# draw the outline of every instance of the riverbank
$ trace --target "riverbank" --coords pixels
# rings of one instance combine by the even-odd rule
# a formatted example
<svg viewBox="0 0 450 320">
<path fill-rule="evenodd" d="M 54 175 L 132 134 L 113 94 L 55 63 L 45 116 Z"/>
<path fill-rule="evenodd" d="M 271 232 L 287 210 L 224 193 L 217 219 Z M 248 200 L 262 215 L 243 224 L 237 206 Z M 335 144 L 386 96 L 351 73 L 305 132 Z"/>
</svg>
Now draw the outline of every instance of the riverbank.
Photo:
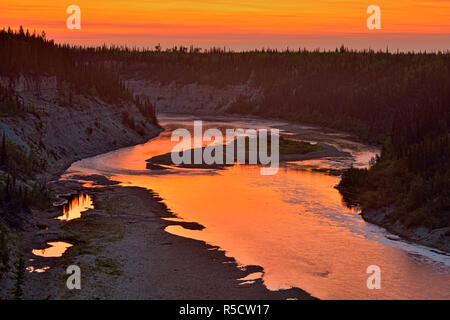
<svg viewBox="0 0 450 320">
<path fill-rule="evenodd" d="M 300 289 L 269 291 L 262 282 L 260 273 L 265 271 L 258 266 L 238 267 L 234 260 L 225 256 L 223 252 L 200 241 L 175 236 L 163 231 L 169 225 L 177 224 L 189 229 L 199 229 L 203 227 L 193 223 L 180 223 L 163 219 L 174 217 L 156 195 L 145 189 L 124 187 L 113 185 L 104 177 L 98 176 L 88 177 L 97 188 L 84 188 L 80 181 L 85 178 L 76 176 L 77 181 L 58 180 L 50 184 L 55 194 L 69 194 L 75 192 L 84 192 L 90 194 L 93 199 L 95 209 L 83 213 L 81 219 L 66 222 L 54 219 L 60 212 L 55 211 L 42 214 L 36 222 L 41 229 L 27 235 L 25 242 L 25 251 L 29 253 L 26 267 L 30 270 L 45 270 L 45 272 L 26 272 L 22 291 L 26 299 L 182 299 L 308 299 L 313 298 Z M 31 254 L 32 249 L 43 249 L 48 247 L 47 242 L 62 241 L 74 245 L 60 258 L 37 257 Z M 69 291 L 65 286 L 65 268 L 73 264 L 79 265 L 82 271 L 83 291 Z M 56 283 L 51 289 L 42 294 L 37 288 L 44 283 Z M 248 280 L 247 276 L 253 273 L 258 273 L 257 280 Z M 163 284 L 160 279 L 165 279 Z"/>
<path fill-rule="evenodd" d="M 400 237 L 407 241 L 413 242 L 422 245 L 440 250 L 450 255 L 450 236 L 449 238 L 450 227 L 431 230 L 425 227 L 409 228 L 406 227 L 398 221 L 393 223 L 385 220 L 388 211 L 374 210 L 363 210 L 361 214 L 364 220 L 373 224 L 383 227 L 391 233 Z"/>
<path fill-rule="evenodd" d="M 75 161 L 146 141 L 161 132 L 161 128 L 149 124 L 143 136 L 125 126 L 121 118 L 121 108 L 96 101 L 90 101 L 80 97 L 84 105 L 71 109 L 59 107 L 54 96 L 56 88 L 53 79 L 43 79 L 38 85 L 24 78 L 14 85 L 24 101 L 40 105 L 39 116 L 29 115 L 22 118 L 7 118 L 0 122 L 10 140 L 25 147 L 40 143 L 46 146 L 42 154 L 50 166 L 39 176 L 47 181 L 54 201 L 61 200 L 58 196 L 82 192 L 88 193 L 93 197 L 95 209 L 82 214 L 82 219 L 67 222 L 56 219 L 61 213 L 58 209 L 34 210 L 30 213 L 19 212 L 16 218 L 21 220 L 21 229 L 16 241 L 7 249 L 15 259 L 10 259 L 10 266 L 1 281 L 1 296 L 6 299 L 243 299 L 311 299 L 310 295 L 299 289 L 272 292 L 265 287 L 260 279 L 255 281 L 237 280 L 255 272 L 264 272 L 258 266 L 238 267 L 234 260 L 225 256 L 224 252 L 198 241 L 177 237 L 164 231 L 164 227 L 175 223 L 161 219 L 173 217 L 157 196 L 145 189 L 115 186 L 104 177 L 95 177 L 95 183 L 102 185 L 97 188 L 84 188 L 80 182 L 58 180 L 59 176 Z M 59 242 L 60 240 L 72 245 L 61 257 L 50 258 L 33 255 L 32 251 L 49 248 L 48 242 Z M 65 285 L 67 277 L 66 268 L 73 264 L 80 266 L 82 273 L 82 291 L 69 291 Z M 136 108 L 130 107 L 130 114 L 138 120 L 142 120 Z M 201 228 L 198 224 L 180 224 L 186 227 Z M 36 95 L 44 86 L 46 94 Z"/>
<path fill-rule="evenodd" d="M 153 232 L 146 237 L 158 241 L 158 245 L 166 248 L 155 247 L 156 253 L 151 256 L 161 257 L 157 252 L 166 252 L 168 257 L 175 255 L 182 255 L 186 261 L 187 256 L 191 257 L 192 250 L 183 243 L 203 244 L 200 251 L 210 258 L 192 255 L 194 259 L 207 266 L 200 275 L 197 269 L 189 270 L 193 267 L 187 261 L 189 269 L 183 269 L 185 279 L 178 275 L 174 275 L 182 284 L 194 282 L 194 285 L 207 275 L 209 269 L 214 270 L 213 263 L 217 259 L 214 253 L 217 249 L 209 251 L 203 240 L 226 249 L 229 255 L 234 257 L 243 264 L 264 266 L 265 273 L 263 279 L 270 288 L 285 288 L 299 286 L 311 292 L 316 296 L 323 298 L 350 298 L 349 291 L 356 290 L 356 296 L 367 297 L 367 293 L 364 284 L 366 279 L 364 270 L 367 266 L 365 257 L 369 256 L 368 260 L 376 259 L 383 265 L 392 265 L 395 269 L 398 261 L 404 261 L 405 257 L 409 260 L 407 253 L 387 247 L 380 248 L 380 244 L 376 241 L 366 241 L 359 236 L 354 237 L 361 231 L 369 238 L 373 236 L 371 227 L 365 224 L 360 217 L 357 217 L 341 208 L 338 192 L 332 189 L 336 182 L 337 178 L 319 174 L 303 174 L 301 168 L 299 172 L 293 171 L 288 176 L 290 183 L 283 186 L 290 186 L 305 195 L 312 194 L 318 197 L 322 194 L 326 198 L 317 198 L 311 203 L 312 207 L 306 202 L 305 212 L 311 212 L 307 215 L 299 215 L 295 212 L 297 205 L 293 204 L 292 215 L 289 215 L 289 202 L 280 202 L 271 207 L 265 202 L 264 209 L 257 209 L 260 201 L 251 202 L 249 198 L 237 208 L 228 207 L 220 198 L 212 195 L 226 194 L 218 188 L 213 194 L 203 193 L 204 200 L 197 201 L 195 195 L 199 190 L 210 191 L 211 181 L 216 181 L 217 186 L 223 186 L 223 175 L 228 176 L 229 170 L 225 170 L 218 175 L 207 178 L 202 188 L 202 176 L 194 177 L 195 188 L 178 183 L 183 180 L 183 175 L 174 175 L 171 179 L 176 185 L 176 197 L 187 197 L 199 205 L 193 208 L 188 205 L 177 206 L 173 197 L 166 193 L 163 186 L 167 182 L 165 178 L 166 172 L 160 177 L 158 173 L 151 179 L 152 173 L 145 171 L 145 160 L 151 155 L 163 153 L 171 145 L 166 145 L 166 139 L 170 138 L 170 132 L 164 132 L 159 137 L 144 145 L 124 149 L 97 157 L 82 161 L 73 165 L 69 172 L 76 174 L 71 178 L 78 180 L 82 177 L 81 173 L 86 174 L 93 174 L 90 172 L 100 172 L 104 175 L 114 176 L 125 185 L 133 185 L 132 190 L 141 190 L 143 192 L 135 195 L 126 193 L 109 193 L 109 191 L 100 191 L 105 195 L 105 199 L 96 194 L 103 188 L 109 189 L 124 188 L 112 185 L 105 177 L 91 177 L 82 179 L 94 180 L 95 184 L 89 183 L 93 188 L 83 189 L 78 182 L 73 181 L 57 182 L 55 188 L 59 195 L 69 192 L 62 187 L 58 190 L 56 186 L 68 184 L 72 190 L 88 192 L 93 197 L 95 209 L 82 214 L 82 218 L 67 223 L 67 227 L 59 234 L 55 225 L 49 225 L 49 229 L 41 233 L 45 233 L 53 229 L 56 233 L 54 238 L 42 238 L 40 243 L 33 243 L 29 248 L 44 248 L 46 242 L 56 240 L 74 244 L 74 246 L 67 251 L 62 258 L 55 258 L 45 259 L 45 261 L 71 263 L 83 263 L 83 259 L 87 259 L 94 268 L 87 271 L 92 277 L 88 276 L 88 284 L 99 288 L 104 284 L 103 289 L 88 293 L 92 297 L 106 296 L 107 289 L 115 286 L 120 281 L 129 281 L 134 286 L 142 282 L 150 286 L 153 282 L 144 279 L 139 274 L 151 266 L 167 268 L 172 265 L 172 259 L 165 258 L 154 264 L 147 258 L 141 257 L 147 247 L 136 244 L 137 240 L 132 238 L 132 234 L 138 234 L 141 239 L 146 239 L 145 230 L 153 227 L 147 226 L 141 231 L 137 225 L 146 223 L 147 218 L 135 217 L 135 208 L 133 203 L 142 201 L 147 197 L 150 189 L 155 190 L 169 207 L 174 210 L 182 221 L 199 221 L 208 228 L 203 231 L 195 231 L 202 227 L 195 223 L 181 224 L 176 221 L 169 221 L 170 224 L 177 224 L 182 226 L 173 225 L 165 232 L 168 221 L 164 220 L 162 224 L 155 224 L 160 228 L 158 232 L 176 234 L 186 237 L 202 240 L 198 241 L 167 235 L 163 235 L 180 239 L 186 239 L 181 243 L 171 241 L 164 238 L 153 237 Z M 224 203 L 214 214 L 219 220 L 223 217 L 229 217 L 234 214 L 237 219 L 230 219 L 239 224 L 243 224 L 243 230 L 236 229 L 233 236 L 239 247 L 243 242 L 251 246 L 252 250 L 257 250 L 259 245 L 262 251 L 260 258 L 252 261 L 245 260 L 234 248 L 217 241 L 210 241 L 206 235 L 217 232 L 213 224 L 201 217 L 201 211 L 205 214 L 204 218 L 211 216 L 210 208 L 216 208 L 208 204 L 212 203 Z M 249 273 L 261 271 L 261 268 L 250 269 L 243 273 L 230 276 L 229 270 L 222 267 L 223 262 L 229 267 L 229 259 L 223 260 L 219 257 L 220 272 L 217 278 L 222 284 L 218 288 L 224 288 L 225 293 L 231 290 L 229 285 L 223 285 L 223 280 L 230 284 L 234 284 L 228 277 L 235 281 Z M 384 293 L 390 296 L 392 290 L 392 296 L 417 297 L 413 294 L 397 292 L 394 284 L 409 280 L 401 276 L 397 279 L 390 279 L 389 274 L 385 274 L 386 283 L 393 283 L 394 287 L 386 286 L 388 291 Z M 291 273 L 285 271 L 292 267 L 292 275 L 299 274 L 299 279 L 292 278 L 289 286 L 284 283 L 278 286 L 273 283 L 274 277 L 278 273 L 273 270 L 283 271 L 279 274 L 288 277 Z M 44 276 L 54 269 L 59 267 L 63 275 L 60 281 L 62 287 L 58 290 L 65 290 L 64 284 L 66 277 L 64 266 L 54 266 L 39 274 L 32 272 L 33 276 Z M 313 221 L 320 222 L 316 219 L 326 219 L 327 223 L 318 223 L 317 228 L 325 227 L 321 232 L 315 231 L 313 236 L 309 233 L 316 228 L 302 228 Z M 283 240 L 278 240 L 280 247 L 274 251 L 270 249 L 272 237 L 268 235 L 273 228 L 273 236 L 277 239 L 282 235 Z M 149 183 L 133 183 L 133 174 L 150 178 Z M 125 261 L 133 258 L 137 261 L 142 261 L 144 267 L 135 266 L 127 267 Z M 120 275 L 124 273 L 123 269 L 128 273 L 138 272 L 138 282 Z M 340 252 L 348 260 L 354 262 L 348 263 L 330 258 L 334 256 L 336 252 Z M 235 194 L 231 193 L 232 199 L 240 199 L 235 195 L 240 194 L 252 195 L 253 190 L 240 190 Z M 258 227 L 248 229 L 245 220 L 258 221 Z M 342 165 L 349 166 L 351 159 L 344 159 L 340 158 L 334 160 Z M 315 139 L 319 133 L 315 133 L 310 129 L 305 130 L 304 134 Z M 349 272 L 357 279 L 353 285 L 345 279 Z M 271 214 L 263 215 L 265 208 L 267 213 L 274 212 L 279 209 L 283 212 L 283 217 Z M 79 231 L 83 237 L 67 235 L 69 230 Z M 59 225 L 60 222 L 53 218 L 61 213 L 54 212 L 50 217 L 51 222 Z M 245 175 L 239 174 L 239 185 L 246 185 Z M 190 119 L 184 124 L 175 119 L 174 123 L 178 127 L 191 124 Z M 283 221 L 278 227 L 274 227 L 281 218 L 295 219 L 289 222 Z M 109 256 L 119 259 L 119 265 L 115 264 L 110 260 L 104 260 Z M 332 141 L 342 147 L 342 143 L 338 143 L 339 136 L 331 135 Z M 49 264 L 36 264 L 36 270 L 43 270 Z M 72 257 L 72 252 L 80 248 L 82 253 L 75 251 L 73 260 L 65 260 L 65 257 Z M 172 276 L 171 269 L 166 273 L 158 274 L 166 278 Z M 127 236 L 127 231 L 116 227 L 123 225 L 133 233 Z M 354 240 L 352 249 L 347 253 L 345 248 L 349 248 L 349 240 Z M 177 288 L 180 293 L 189 290 L 183 285 Z M 107 298 L 121 297 L 115 292 L 111 292 Z M 175 245 L 180 246 L 185 250 L 181 252 L 171 247 Z M 61 291 L 50 294 L 51 299 L 58 297 Z M 234 299 L 238 298 L 248 291 L 242 293 L 238 290 Z M 259 232 L 264 232 L 263 238 L 254 237 Z M 93 245 L 88 245 L 87 252 L 83 252 L 83 246 L 88 243 Z M 106 200 L 106 208 L 99 204 L 99 200 L 102 201 Z M 207 286 L 216 288 L 217 284 L 208 282 Z M 315 214 L 313 213 L 320 208 L 316 207 L 322 202 L 322 209 Z M 134 252 L 138 250 L 143 251 L 132 256 L 128 251 Z M 292 230 L 292 238 L 283 239 Z M 253 238 L 259 240 L 254 243 L 245 241 Z M 264 224 L 264 217 L 274 220 Z M 165 297 L 169 297 L 171 288 L 164 287 L 168 290 Z M 165 127 L 171 121 L 161 120 Z M 340 226 L 339 228 L 329 228 L 324 225 Z M 311 241 L 317 237 L 326 241 Z M 189 282 L 191 275 L 198 280 Z M 158 219 L 164 219 L 168 215 L 160 215 Z M 54 278 L 50 277 L 44 281 L 52 282 Z M 331 160 L 320 160 L 323 165 Z M 282 252 L 280 258 L 272 255 Z M 320 184 L 327 189 L 321 192 Z M 189 208 L 193 210 L 195 214 L 189 214 Z M 83 258 L 79 260 L 75 258 L 80 254 Z M 131 290 L 129 294 L 139 294 L 135 291 Z M 352 230 L 357 226 L 363 230 Z M 312 286 L 310 281 L 319 282 Z M 181 263 L 175 258 L 175 265 Z M 262 279 L 260 273 L 254 276 Z M 100 221 L 101 225 L 96 225 L 96 220 Z M 125 260 L 120 260 L 120 252 Z M 367 153 L 364 159 L 370 159 Z M 111 219 L 117 213 L 117 219 Z M 101 230 L 104 225 L 108 230 Z M 284 246 L 283 243 L 289 243 L 289 246 Z M 247 286 L 252 284 L 243 281 Z M 269 228 L 265 233 L 265 225 Z M 230 124 L 240 126 L 240 123 Z M 127 176 L 117 176 L 125 173 Z M 352 143 L 348 140 L 345 145 Z M 171 283 L 170 287 L 178 284 Z M 84 279 L 83 270 L 81 279 Z M 85 234 L 93 236 L 84 237 Z M 97 215 L 97 210 L 102 210 Z M 150 273 L 145 275 L 150 278 Z M 64 177 L 70 177 L 70 173 Z M 119 199 L 113 199 L 117 195 Z M 262 199 L 259 195 L 256 199 Z M 236 222 L 242 219 L 242 223 Z M 96 259 L 100 254 L 100 260 Z M 327 139 L 323 136 L 322 141 Z M 301 178 L 305 175 L 306 180 Z M 181 178 L 178 182 L 176 177 Z M 182 233 L 173 232 L 178 230 Z M 107 250 L 105 246 L 112 249 Z M 252 219 L 252 214 L 256 216 Z M 121 221 L 126 221 L 124 225 Z M 236 271 L 235 266 L 232 270 Z M 71 298 L 78 299 L 76 296 Z M 288 189 L 286 193 L 290 194 Z M 331 193 L 335 195 L 330 197 Z M 380 297 L 384 296 L 382 292 Z M 152 293 L 146 292 L 147 295 Z M 221 176 L 222 180 L 218 180 Z M 148 207 L 153 211 L 152 207 Z"/>
<path fill-rule="evenodd" d="M 77 182 L 52 180 L 48 185 L 52 191 L 52 196 L 56 201 L 58 195 L 84 191 L 93 193 L 95 209 L 83 214 L 83 219 L 66 222 L 55 219 L 61 213 L 53 208 L 46 210 L 33 210 L 31 214 L 19 213 L 18 217 L 22 220 L 21 233 L 13 251 L 18 256 L 8 274 L 13 280 L 4 286 L 5 291 L 15 292 L 11 295 L 5 293 L 4 298 L 45 299 L 89 299 L 93 298 L 116 299 L 124 298 L 153 299 L 197 298 L 202 299 L 311 299 L 310 295 L 299 289 L 271 292 L 263 284 L 261 278 L 254 280 L 238 280 L 256 272 L 264 272 L 260 267 L 254 266 L 239 269 L 234 260 L 226 257 L 224 252 L 198 241 L 176 237 L 163 231 L 166 226 L 175 222 L 162 221 L 160 217 L 172 217 L 156 196 L 144 189 L 110 186 L 86 190 Z M 34 86 L 41 88 L 47 86 L 51 96 L 55 90 L 54 82 L 46 78 L 37 86 L 23 78 L 18 91 L 28 103 L 38 103 L 42 106 L 40 117 L 29 116 L 18 119 L 4 119 L 1 124 L 8 127 L 8 138 L 19 144 L 30 143 L 29 136 L 39 139 L 46 145 L 47 160 L 51 164 L 42 175 L 46 180 L 57 179 L 67 168 L 74 161 L 145 141 L 158 134 L 162 130 L 151 126 L 144 137 L 123 126 L 116 108 L 94 101 L 83 101 L 88 104 L 81 109 L 72 110 L 59 107 L 50 96 L 42 95 L 36 98 Z M 94 288 L 83 292 L 67 292 L 65 268 L 71 264 L 79 264 L 83 271 L 83 286 Z M 32 249 L 45 249 L 52 241 L 63 241 L 74 245 L 60 258 L 45 258 L 32 255 Z M 139 215 L 127 215 L 123 210 L 116 218 L 113 213 L 123 205 L 131 205 L 126 211 L 138 211 Z M 174 290 L 158 283 L 160 278 L 171 279 L 167 285 L 178 288 L 182 283 L 183 289 Z M 105 133 L 120 129 L 123 134 L 114 134 L 106 139 Z M 149 217 L 145 207 L 159 208 Z M 88 118 L 94 107 L 97 111 L 95 119 Z M 149 256 L 141 257 L 138 253 L 144 252 L 148 246 Z M 142 290 L 144 282 L 148 288 L 158 286 L 155 290 Z M 143 243 L 131 252 L 128 246 Z M 105 178 L 97 178 L 96 182 L 105 185 Z M 144 269 L 145 265 L 156 274 L 149 274 Z M 127 284 L 127 289 L 116 291 L 116 284 L 120 288 Z M 193 258 L 186 264 L 186 253 Z M 117 231 L 119 236 L 110 235 L 111 230 Z M 137 228 L 127 227 L 139 223 Z M 48 291 L 39 290 L 45 285 Z M 198 282 L 205 283 L 198 288 Z M 139 113 L 131 113 L 137 118 Z M 56 108 L 58 113 L 50 112 Z M 193 228 L 202 227 L 194 224 Z"/>
<path fill-rule="evenodd" d="M 34 184 L 49 185 L 48 182 L 58 178 L 74 161 L 120 148 L 145 142 L 159 134 L 162 128 L 145 118 L 135 105 L 109 104 L 99 98 L 74 95 L 72 106 L 62 106 L 56 77 L 43 77 L 20 76 L 15 78 L 0 77 L 1 86 L 14 88 L 15 96 L 32 111 L 13 116 L 2 116 L 0 120 L 0 130 L 4 135 L 4 139 L 18 148 L 24 155 L 33 154 L 31 166 L 38 165 L 44 169 L 33 177 L 16 181 L 28 189 Z M 40 217 L 54 214 L 54 210 L 20 210 L 8 214 L 2 214 L 0 218 L 0 250 L 2 255 L 0 261 L 0 299 L 14 299 L 21 298 L 23 293 L 22 289 L 25 259 L 24 240 L 28 235 L 41 230 Z M 127 125 L 123 120 L 123 110 L 139 124 L 140 131 Z M 51 197 L 56 198 L 57 194 L 50 190 Z M 0 172 L 4 176 L 6 172 Z"/>
<path fill-rule="evenodd" d="M 422 225 L 409 227 L 397 220 L 388 219 L 388 216 L 393 213 L 394 209 L 392 205 L 391 207 L 375 209 L 371 209 L 361 208 L 361 216 L 365 221 L 383 228 L 389 232 L 403 240 L 443 251 L 448 254 L 450 253 L 450 227 L 437 228 L 433 229 L 428 228 Z M 335 187 L 343 196 L 345 204 L 355 207 L 360 207 L 360 190 L 354 190 L 346 186 L 339 185 Z"/>
<path fill-rule="evenodd" d="M 263 272 L 262 268 L 256 266 L 238 267 L 234 259 L 227 257 L 224 252 L 203 242 L 172 235 L 164 231 L 167 226 L 177 224 L 187 228 L 197 229 L 203 228 L 195 223 L 180 223 L 163 219 L 175 217 L 154 193 L 142 188 L 112 185 L 86 189 L 80 182 L 70 181 L 53 182 L 53 189 L 59 193 L 75 192 L 88 192 L 93 199 L 95 209 L 83 213 L 80 219 L 62 222 L 53 218 L 61 213 L 41 215 L 39 223 L 48 226 L 48 230 L 43 230 L 28 234 L 25 240 L 25 251 L 29 252 L 27 259 L 27 267 L 33 266 L 33 270 L 47 270 L 43 272 L 27 272 L 24 279 L 23 298 L 28 299 L 231 299 L 312 299 L 310 295 L 297 288 L 279 291 L 269 291 L 263 284 L 260 278 L 254 281 L 243 279 L 253 273 Z M 31 250 L 42 246 L 48 241 L 62 241 L 73 244 L 61 258 L 45 258 L 32 255 Z M 66 275 L 65 269 L 71 264 L 81 267 L 82 289 L 70 291 L 65 287 Z M 104 177 L 89 177 L 96 183 L 105 183 Z"/>
<path fill-rule="evenodd" d="M 36 224 L 40 223 L 40 230 L 35 232 L 33 240 L 26 239 L 26 251 L 45 248 L 47 242 L 62 241 L 75 245 L 66 251 L 62 258 L 44 258 L 27 256 L 25 266 L 36 271 L 25 273 L 23 292 L 35 293 L 23 297 L 29 299 L 132 299 L 183 299 L 183 293 L 189 294 L 187 298 L 210 299 L 281 299 L 291 298 L 302 299 L 310 297 L 299 289 L 277 292 L 268 291 L 259 279 L 249 283 L 247 279 L 239 280 L 252 273 L 265 272 L 259 267 L 252 267 L 242 270 L 237 267 L 233 259 L 229 259 L 217 248 L 212 248 L 203 242 L 174 236 L 164 231 L 167 226 L 177 224 L 189 229 L 201 229 L 197 223 L 180 223 L 163 219 L 173 217 L 164 205 L 162 209 L 154 205 L 161 200 L 146 189 L 134 187 L 124 187 L 113 185 L 104 177 L 88 177 L 96 188 L 85 188 L 77 181 L 54 181 L 51 186 L 56 194 L 65 194 L 73 192 L 87 192 L 93 197 L 95 209 L 83 213 L 81 219 L 65 222 L 54 219 L 60 212 L 55 211 L 44 213 Z M 71 264 L 80 265 L 82 272 L 82 291 L 69 291 L 65 286 L 66 275 L 65 270 Z M 49 289 L 46 296 L 41 294 L 39 288 L 53 282 L 57 285 L 53 289 Z M 314 139 L 314 132 L 308 129 L 303 134 Z M 319 272 L 329 278 L 329 270 Z M 73 179 L 81 180 L 81 176 L 77 176 Z"/>
<path fill-rule="evenodd" d="M 362 150 L 372 150 L 375 154 L 379 154 L 380 150 L 380 146 L 366 146 L 359 142 L 356 136 L 343 132 L 327 128 L 322 128 L 309 125 L 304 125 L 292 122 L 286 122 L 281 119 L 267 119 L 255 116 L 239 116 L 234 119 L 241 121 L 255 121 L 266 122 L 275 121 L 280 123 L 279 129 L 290 132 L 288 138 L 306 141 L 313 141 L 322 146 L 322 150 L 301 155 L 281 155 L 279 160 L 283 162 L 290 161 L 299 161 L 314 160 L 333 157 L 347 157 L 352 156 L 346 151 L 353 150 L 358 152 Z M 397 221 L 391 222 L 384 220 L 387 211 L 363 210 L 361 214 L 364 220 L 375 225 L 382 227 L 393 234 L 402 237 L 404 240 L 440 250 L 450 254 L 450 227 L 431 230 L 423 226 L 416 228 L 409 228 Z M 171 165 L 170 153 L 148 159 L 148 168 L 151 169 L 153 164 Z M 211 116 L 198 114 L 197 117 L 206 120 L 219 120 L 232 119 L 234 116 Z M 342 169 L 321 170 L 336 175 L 341 175 L 344 170 Z M 316 133 L 320 130 L 331 134 L 325 138 Z M 206 168 L 209 166 L 197 165 L 182 165 L 181 167 L 193 167 Z M 356 161 L 354 167 L 361 167 L 361 164 Z M 342 195 L 346 190 L 338 188 Z M 367 165 L 370 159 L 365 159 Z"/>
</svg>

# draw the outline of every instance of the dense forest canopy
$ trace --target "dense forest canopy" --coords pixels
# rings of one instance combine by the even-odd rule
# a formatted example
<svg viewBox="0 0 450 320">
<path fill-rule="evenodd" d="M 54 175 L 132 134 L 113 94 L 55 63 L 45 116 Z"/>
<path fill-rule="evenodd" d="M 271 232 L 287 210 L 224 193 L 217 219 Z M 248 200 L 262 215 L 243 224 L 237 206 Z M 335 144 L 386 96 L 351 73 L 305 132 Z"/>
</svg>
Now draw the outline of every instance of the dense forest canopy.
<svg viewBox="0 0 450 320">
<path fill-rule="evenodd" d="M 424 101 L 428 103 L 442 99 L 450 93 L 450 52 L 422 53 L 396 53 L 367 51 L 353 51 L 342 47 L 331 52 L 309 51 L 304 50 L 279 52 L 275 50 L 266 50 L 243 52 L 232 52 L 217 48 L 204 51 L 194 48 L 176 47 L 162 51 L 158 47 L 153 50 L 133 49 L 114 47 L 104 47 L 82 50 L 89 61 L 107 61 L 115 73 L 127 78 L 135 78 L 150 79 L 164 83 L 176 82 L 182 84 L 196 83 L 222 87 L 235 84 L 248 84 L 263 91 L 263 98 L 259 101 L 248 101 L 244 96 L 230 108 L 229 112 L 280 118 L 323 125 L 352 132 L 368 142 L 382 143 L 390 135 L 396 118 L 413 117 L 414 109 Z"/>
<path fill-rule="evenodd" d="M 66 45 L 56 45 L 53 41 L 45 39 L 45 32 L 40 35 L 26 31 L 21 28 L 17 33 L 10 29 L 7 31 L 0 31 L 0 62 L 0 75 L 4 76 L 13 77 L 23 74 L 31 76 L 57 76 L 59 83 L 68 83 L 70 87 L 78 93 L 94 95 L 97 95 L 107 102 L 113 102 L 119 99 L 128 100 L 132 100 L 132 95 L 125 87 L 118 77 L 106 71 L 104 66 L 91 63 L 87 60 L 83 60 L 76 50 Z"/>
</svg>

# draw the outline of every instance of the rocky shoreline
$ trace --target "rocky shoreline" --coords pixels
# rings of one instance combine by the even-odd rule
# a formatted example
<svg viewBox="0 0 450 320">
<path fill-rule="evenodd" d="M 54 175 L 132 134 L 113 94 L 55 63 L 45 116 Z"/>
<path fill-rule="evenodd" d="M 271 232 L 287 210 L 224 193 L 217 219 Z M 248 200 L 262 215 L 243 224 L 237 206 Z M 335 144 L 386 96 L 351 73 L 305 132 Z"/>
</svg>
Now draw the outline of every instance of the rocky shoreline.
<svg viewBox="0 0 450 320">
<path fill-rule="evenodd" d="M 399 222 L 392 223 L 385 220 L 388 211 L 372 210 L 363 210 L 361 214 L 364 220 L 371 223 L 382 227 L 391 233 L 397 235 L 406 240 L 422 245 L 437 249 L 446 253 L 446 254 L 450 254 L 450 243 L 448 235 L 450 228 L 442 228 L 434 230 L 430 230 L 425 227 L 407 228 Z"/>
</svg>

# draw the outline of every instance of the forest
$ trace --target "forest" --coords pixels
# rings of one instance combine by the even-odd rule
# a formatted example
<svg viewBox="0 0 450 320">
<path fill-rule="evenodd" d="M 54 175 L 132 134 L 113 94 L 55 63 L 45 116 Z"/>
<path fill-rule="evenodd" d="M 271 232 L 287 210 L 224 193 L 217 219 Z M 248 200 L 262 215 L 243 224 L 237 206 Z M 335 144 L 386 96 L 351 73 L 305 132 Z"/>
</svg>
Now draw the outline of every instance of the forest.
<svg viewBox="0 0 450 320">
<path fill-rule="evenodd" d="M 408 228 L 424 226 L 432 230 L 450 226 L 450 154 L 449 123 L 449 103 L 447 90 L 445 95 L 420 103 L 409 113 L 398 115 L 394 120 L 391 134 L 384 143 L 381 155 L 369 170 L 352 168 L 345 172 L 338 187 L 344 195 L 344 199 L 348 204 L 360 206 L 364 210 L 386 211 L 386 219 L 389 224 L 399 221 Z"/>
<path fill-rule="evenodd" d="M 425 225 L 431 229 L 450 225 L 449 165 L 450 85 L 450 52 L 397 52 L 365 50 L 351 50 L 343 46 L 332 51 L 287 50 L 282 51 L 267 49 L 242 52 L 234 52 L 225 48 L 202 49 L 193 47 L 175 47 L 164 50 L 158 45 L 153 48 L 131 48 L 114 46 L 88 47 L 57 45 L 43 34 L 31 34 L 22 28 L 17 32 L 6 30 L 0 31 L 0 74 L 13 77 L 21 72 L 32 75 L 53 74 L 72 91 L 88 95 L 98 95 L 107 101 L 134 100 L 123 81 L 132 78 L 154 80 L 164 84 L 174 82 L 182 84 L 197 83 L 218 87 L 245 84 L 262 91 L 262 99 L 255 100 L 242 96 L 233 103 L 227 112 L 235 114 L 245 114 L 324 126 L 352 133 L 362 141 L 383 146 L 382 153 L 369 170 L 351 169 L 345 173 L 339 186 L 349 202 L 356 203 L 363 209 L 391 209 L 388 219 L 401 221 L 408 226 Z M 141 109 L 150 118 L 154 117 L 154 109 L 149 101 L 137 101 Z M 18 110 L 24 110 L 12 95 L 7 105 Z M 123 121 L 132 123 L 124 112 Z M 0 110 L 3 114 L 9 112 L 3 105 Z"/>
<path fill-rule="evenodd" d="M 381 143 L 390 135 L 396 115 L 403 115 L 412 112 L 415 105 L 424 100 L 441 97 L 449 91 L 450 52 L 422 53 L 398 53 L 350 50 L 344 47 L 328 52 L 302 50 L 292 51 L 263 50 L 244 52 L 231 52 L 219 47 L 203 51 L 197 48 L 176 47 L 162 51 L 158 45 L 155 49 L 132 49 L 116 47 L 89 48 L 84 54 L 92 61 L 108 61 L 110 67 L 124 78 L 150 79 L 164 83 L 176 82 L 181 84 L 196 83 L 220 87 L 236 84 L 248 84 L 257 89 L 262 89 L 263 97 L 260 101 L 252 101 L 243 96 L 232 105 L 228 112 L 286 119 L 306 123 L 316 124 L 353 133 L 366 142 Z"/>
<path fill-rule="evenodd" d="M 104 66 L 94 64 L 82 59 L 77 53 L 77 51 L 65 45 L 57 45 L 51 40 L 47 40 L 44 32 L 40 35 L 26 31 L 21 27 L 19 31 L 5 30 L 0 31 L 0 58 L 2 62 L 0 65 L 0 75 L 13 78 L 21 74 L 38 77 L 41 76 L 56 76 L 60 85 L 65 86 L 77 93 L 101 97 L 105 102 L 113 102 L 120 99 L 125 100 L 132 100 L 132 95 L 118 79 L 117 77 L 106 71 Z"/>
</svg>

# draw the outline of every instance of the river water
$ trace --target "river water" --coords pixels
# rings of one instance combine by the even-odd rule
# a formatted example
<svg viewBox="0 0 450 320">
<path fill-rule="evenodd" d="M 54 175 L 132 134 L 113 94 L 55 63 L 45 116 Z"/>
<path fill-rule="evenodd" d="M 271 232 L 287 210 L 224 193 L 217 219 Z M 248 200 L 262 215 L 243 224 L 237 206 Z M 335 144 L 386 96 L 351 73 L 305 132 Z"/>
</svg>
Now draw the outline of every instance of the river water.
<svg viewBox="0 0 450 320">
<path fill-rule="evenodd" d="M 339 178 L 313 169 L 331 168 L 338 169 L 353 166 L 364 167 L 379 150 L 354 142 L 347 135 L 328 132 L 316 128 L 279 122 L 250 119 L 217 118 L 202 122 L 205 128 L 280 128 L 284 134 L 312 142 L 326 142 L 351 153 L 352 157 L 286 163 L 275 176 L 262 176 L 258 167 L 237 165 L 223 170 L 197 169 L 171 169 L 159 171 L 147 171 L 145 160 L 170 151 L 175 144 L 170 139 L 171 130 L 178 128 L 192 129 L 193 117 L 162 116 L 159 123 L 167 129 L 159 137 L 141 145 L 123 149 L 73 163 L 63 178 L 69 178 L 74 174 L 103 174 L 128 186 L 138 186 L 153 190 L 162 198 L 170 210 L 181 220 L 200 223 L 206 228 L 202 230 L 187 230 L 180 226 L 168 226 L 165 231 L 180 236 L 201 240 L 220 248 L 241 265 L 258 265 L 264 267 L 264 273 L 259 275 L 270 290 L 298 287 L 321 299 L 450 299 L 450 257 L 429 248 L 405 242 L 388 233 L 383 229 L 365 222 L 356 210 L 348 208 L 343 204 L 341 194 L 333 187 L 339 183 Z M 381 268 L 381 290 L 369 290 L 366 283 L 369 276 L 366 271 L 371 264 Z"/>
</svg>

